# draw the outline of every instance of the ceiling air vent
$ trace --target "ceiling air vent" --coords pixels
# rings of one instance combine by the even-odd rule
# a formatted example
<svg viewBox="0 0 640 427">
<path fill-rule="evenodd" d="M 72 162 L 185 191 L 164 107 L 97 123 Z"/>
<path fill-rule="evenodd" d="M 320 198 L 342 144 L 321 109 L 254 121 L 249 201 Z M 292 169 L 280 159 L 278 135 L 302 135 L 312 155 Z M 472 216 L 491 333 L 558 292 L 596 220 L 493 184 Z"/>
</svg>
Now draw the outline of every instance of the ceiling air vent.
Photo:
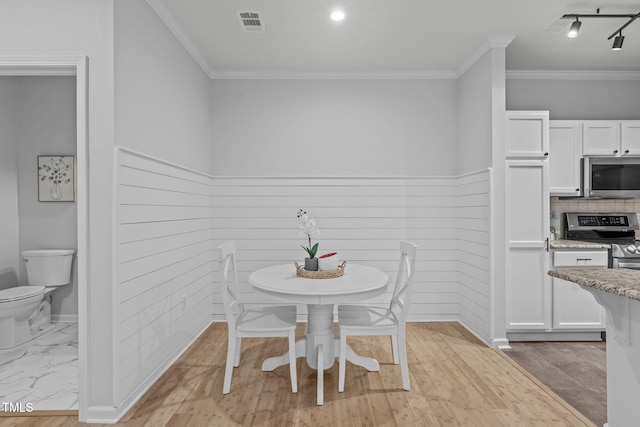
<svg viewBox="0 0 640 427">
<path fill-rule="evenodd" d="M 241 26 L 244 32 L 259 33 L 265 33 L 266 31 L 261 13 L 260 11 L 236 11 Z"/>
</svg>

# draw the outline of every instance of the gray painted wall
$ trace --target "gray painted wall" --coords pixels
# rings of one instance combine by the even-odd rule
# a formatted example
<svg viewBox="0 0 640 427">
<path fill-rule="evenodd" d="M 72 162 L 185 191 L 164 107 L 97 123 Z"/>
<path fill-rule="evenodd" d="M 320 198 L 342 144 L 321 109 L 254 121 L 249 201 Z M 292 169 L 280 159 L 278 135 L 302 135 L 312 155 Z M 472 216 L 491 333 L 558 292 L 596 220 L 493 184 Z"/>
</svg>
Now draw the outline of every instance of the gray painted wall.
<svg viewBox="0 0 640 427">
<path fill-rule="evenodd" d="M 455 146 L 456 142 L 456 80 L 212 80 L 214 168 L 215 175 L 361 176 L 452 175 L 456 172 Z"/>
<path fill-rule="evenodd" d="M 635 120 L 640 119 L 640 80 L 574 80 L 508 79 L 506 83 L 507 110 L 549 110 L 551 120 Z"/>
<path fill-rule="evenodd" d="M 490 50 L 457 80 L 458 91 L 457 98 L 457 146 L 456 150 L 458 163 L 457 172 L 462 174 L 483 169 L 492 166 L 492 71 L 491 52 Z"/>
<path fill-rule="evenodd" d="M 14 118 L 14 101 L 15 77 L 0 77 L 0 181 L 3 185 L 0 185 L 0 289 L 17 285 L 19 266 L 18 213 L 18 197 L 16 140 L 15 136 L 16 128 Z"/>
<path fill-rule="evenodd" d="M 211 103 L 209 89 L 211 81 L 145 1 L 119 0 L 115 2 L 115 107 L 115 143 L 150 155 L 207 173 L 212 173 L 211 125 L 210 120 Z"/>
<path fill-rule="evenodd" d="M 38 202 L 37 155 L 76 155 L 76 77 L 12 77 L 15 83 L 13 108 L 14 112 L 15 139 L 17 158 L 19 241 L 19 251 L 35 249 L 77 249 L 77 217 L 76 202 Z M 72 284 L 57 289 L 53 294 L 52 313 L 54 320 L 60 316 L 75 318 L 78 313 L 77 263 L 73 263 Z M 27 277 L 24 262 L 20 262 L 20 283 L 26 285 Z"/>
</svg>

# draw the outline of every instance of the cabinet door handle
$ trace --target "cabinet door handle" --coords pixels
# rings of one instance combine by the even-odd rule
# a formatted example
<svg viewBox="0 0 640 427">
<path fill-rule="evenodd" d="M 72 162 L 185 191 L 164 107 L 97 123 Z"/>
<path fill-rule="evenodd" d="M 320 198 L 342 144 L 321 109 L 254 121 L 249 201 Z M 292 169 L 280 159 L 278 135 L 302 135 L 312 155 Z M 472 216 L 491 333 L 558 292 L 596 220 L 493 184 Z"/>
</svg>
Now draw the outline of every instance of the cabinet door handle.
<svg viewBox="0 0 640 427">
<path fill-rule="evenodd" d="M 546 157 L 548 157 L 549 153 L 547 152 L 545 152 L 544 155 Z"/>
<path fill-rule="evenodd" d="M 627 150 L 624 151 L 625 154 L 628 154 L 629 152 L 628 148 Z"/>
<path fill-rule="evenodd" d="M 545 240 L 545 244 L 546 252 L 549 252 L 549 240 L 548 236 Z"/>
<path fill-rule="evenodd" d="M 614 150 L 613 153 L 616 154 L 618 153 L 618 150 Z"/>
<path fill-rule="evenodd" d="M 590 261 L 593 259 L 589 258 L 577 258 L 577 261 Z"/>
<path fill-rule="evenodd" d="M 581 190 L 578 188 L 576 188 L 575 191 L 578 192 Z"/>
</svg>

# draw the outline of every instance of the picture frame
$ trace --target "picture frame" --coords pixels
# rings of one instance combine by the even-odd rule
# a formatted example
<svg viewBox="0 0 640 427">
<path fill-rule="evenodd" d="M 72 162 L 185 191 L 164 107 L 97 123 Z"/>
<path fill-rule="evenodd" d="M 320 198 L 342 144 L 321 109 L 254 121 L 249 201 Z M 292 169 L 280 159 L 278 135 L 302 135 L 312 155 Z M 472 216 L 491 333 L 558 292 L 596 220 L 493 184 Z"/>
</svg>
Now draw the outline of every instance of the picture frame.
<svg viewBox="0 0 640 427">
<path fill-rule="evenodd" d="M 76 164 L 74 155 L 37 155 L 38 179 L 38 202 L 75 202 L 76 194 Z"/>
</svg>

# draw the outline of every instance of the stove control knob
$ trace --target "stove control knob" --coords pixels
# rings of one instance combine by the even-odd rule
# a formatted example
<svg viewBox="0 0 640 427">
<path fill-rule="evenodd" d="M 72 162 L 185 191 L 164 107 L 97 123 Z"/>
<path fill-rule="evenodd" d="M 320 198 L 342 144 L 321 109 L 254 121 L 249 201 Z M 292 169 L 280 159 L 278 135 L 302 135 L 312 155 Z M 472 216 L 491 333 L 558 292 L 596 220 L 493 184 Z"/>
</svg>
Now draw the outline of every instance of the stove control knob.
<svg viewBox="0 0 640 427">
<path fill-rule="evenodd" d="M 631 253 L 636 253 L 638 249 L 637 248 L 635 245 L 630 245 L 626 247 L 626 250 Z"/>
</svg>

